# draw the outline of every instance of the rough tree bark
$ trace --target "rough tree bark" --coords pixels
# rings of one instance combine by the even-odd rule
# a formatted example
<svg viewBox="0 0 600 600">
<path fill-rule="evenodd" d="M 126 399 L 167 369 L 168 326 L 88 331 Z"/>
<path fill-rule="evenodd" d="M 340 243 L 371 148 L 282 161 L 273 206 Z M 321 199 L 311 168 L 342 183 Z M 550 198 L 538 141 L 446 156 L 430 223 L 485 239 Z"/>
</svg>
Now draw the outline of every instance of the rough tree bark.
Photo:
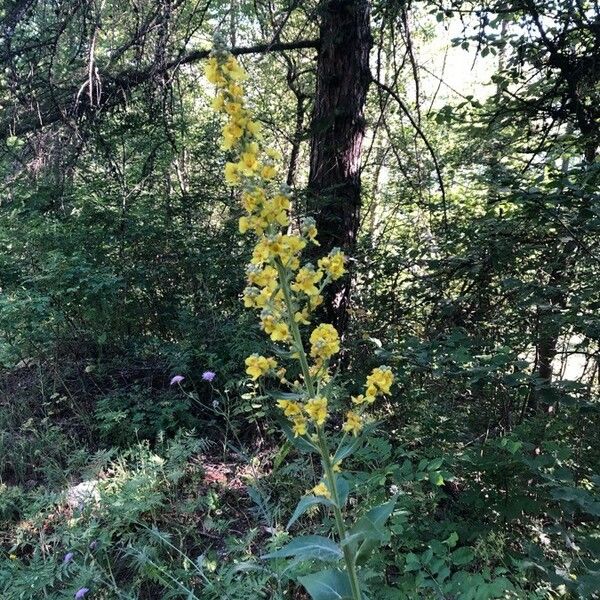
<svg viewBox="0 0 600 600">
<path fill-rule="evenodd" d="M 308 187 L 309 206 L 316 219 L 319 232 L 320 253 L 339 246 L 348 256 L 354 252 L 359 224 L 361 199 L 360 166 L 361 148 L 365 130 L 364 111 L 367 91 L 370 82 L 369 57 L 372 41 L 370 26 L 370 6 L 367 0 L 322 0 L 321 5 L 320 45 L 317 66 L 317 80 L 311 137 L 310 169 Z M 325 311 L 327 320 L 335 325 L 342 337 L 348 327 L 351 281 L 350 274 L 331 286 L 325 300 Z"/>
</svg>

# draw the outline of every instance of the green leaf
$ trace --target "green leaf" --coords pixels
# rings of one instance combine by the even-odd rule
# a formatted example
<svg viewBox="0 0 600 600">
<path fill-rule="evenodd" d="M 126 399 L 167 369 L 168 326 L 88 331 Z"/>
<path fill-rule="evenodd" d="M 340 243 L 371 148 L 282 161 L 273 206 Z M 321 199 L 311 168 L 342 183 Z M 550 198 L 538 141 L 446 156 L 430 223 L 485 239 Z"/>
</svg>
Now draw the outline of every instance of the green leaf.
<svg viewBox="0 0 600 600">
<path fill-rule="evenodd" d="M 342 552 L 339 546 L 329 538 L 313 535 L 315 536 L 302 536 L 294 539 L 288 544 L 280 549 L 262 556 L 261 559 L 286 558 L 293 557 L 303 560 L 315 559 L 320 560 L 338 560 L 342 558 Z"/>
<path fill-rule="evenodd" d="M 301 400 L 305 398 L 305 394 L 290 392 L 285 392 L 274 390 L 267 390 L 266 393 L 273 398 L 278 399 L 292 400 L 294 401 Z"/>
<path fill-rule="evenodd" d="M 322 496 L 307 495 L 307 496 L 302 497 L 286 526 L 287 531 L 298 519 L 303 514 L 311 507 L 319 504 L 331 507 L 335 505 L 328 499 Z"/>
<path fill-rule="evenodd" d="M 440 486 L 444 484 L 444 479 L 440 472 L 438 471 L 434 471 L 436 472 L 430 472 L 429 475 L 429 479 L 432 484 L 436 486 Z"/>
<path fill-rule="evenodd" d="M 312 600 L 348 600 L 352 598 L 352 590 L 348 576 L 345 572 L 338 570 L 325 570 L 316 573 L 307 575 L 299 578 L 299 582 L 306 590 L 309 594 Z"/>
<path fill-rule="evenodd" d="M 339 504 L 340 504 L 339 508 L 343 508 L 345 506 L 349 493 L 350 489 L 348 481 L 341 475 L 336 475 L 336 485 L 338 494 Z"/>
<path fill-rule="evenodd" d="M 474 553 L 472 549 L 468 547 L 462 547 L 451 553 L 450 557 L 452 561 L 455 565 L 464 565 L 470 563 L 474 558 Z"/>
<path fill-rule="evenodd" d="M 361 564 L 365 562 L 375 548 L 379 546 L 380 544 L 389 540 L 390 534 L 388 530 L 384 527 L 385 523 L 392 513 L 396 504 L 396 497 L 386 503 L 375 507 L 371 509 L 357 521 L 355 525 L 350 531 L 347 543 L 356 544 L 362 542 L 356 554 L 356 563 Z"/>
<path fill-rule="evenodd" d="M 378 422 L 367 424 L 362 430 L 361 435 L 354 437 L 347 443 L 339 446 L 334 456 L 333 461 L 336 462 L 343 460 L 355 452 L 362 444 L 371 432 L 375 430 L 378 425 Z"/>
<path fill-rule="evenodd" d="M 435 471 L 439 469 L 442 464 L 443 460 L 443 458 L 437 458 L 432 461 L 431 461 L 427 467 L 428 471 Z"/>
</svg>

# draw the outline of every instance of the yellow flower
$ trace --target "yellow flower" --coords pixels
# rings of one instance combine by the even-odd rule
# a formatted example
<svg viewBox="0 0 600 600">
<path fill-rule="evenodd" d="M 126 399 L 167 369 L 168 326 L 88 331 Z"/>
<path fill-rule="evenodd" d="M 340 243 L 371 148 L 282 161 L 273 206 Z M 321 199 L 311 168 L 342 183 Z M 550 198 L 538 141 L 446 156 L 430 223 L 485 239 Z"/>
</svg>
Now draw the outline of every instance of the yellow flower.
<svg viewBox="0 0 600 600">
<path fill-rule="evenodd" d="M 234 56 L 230 56 L 222 67 L 226 70 L 228 75 L 232 80 L 236 81 L 240 81 L 246 78 L 247 76 L 244 70 L 238 62 Z"/>
<path fill-rule="evenodd" d="M 318 233 L 315 220 L 311 217 L 307 217 L 302 220 L 301 226 L 301 230 L 302 234 L 308 238 L 312 243 L 318 246 L 320 245 L 316 238 Z"/>
<path fill-rule="evenodd" d="M 266 149 L 266 153 L 269 157 L 270 158 L 274 160 L 281 160 L 282 156 L 281 154 L 278 150 L 271 148 Z"/>
<path fill-rule="evenodd" d="M 258 288 L 254 287 L 247 287 L 244 291 L 243 298 L 244 306 L 247 308 L 251 308 L 258 307 L 257 302 L 258 297 L 260 296 L 261 292 Z"/>
<path fill-rule="evenodd" d="M 310 309 L 313 309 L 317 307 L 323 303 L 323 296 L 319 294 L 315 296 L 309 297 L 309 305 Z"/>
<path fill-rule="evenodd" d="M 307 423 L 305 418 L 301 415 L 293 418 L 293 425 L 292 429 L 294 433 L 295 437 L 300 436 L 306 435 L 307 431 Z"/>
<path fill-rule="evenodd" d="M 278 279 L 277 281 L 278 274 L 277 270 L 272 266 L 268 265 L 261 269 L 252 265 L 247 271 L 249 284 L 250 283 L 261 288 L 267 288 L 273 291 L 278 287 Z"/>
<path fill-rule="evenodd" d="M 323 425 L 328 417 L 327 406 L 327 399 L 321 395 L 310 399 L 307 403 L 304 409 L 311 419 L 318 425 Z"/>
<path fill-rule="evenodd" d="M 316 237 L 318 233 L 317 229 L 315 225 L 309 227 L 306 232 L 307 237 L 316 245 L 320 245 L 318 241 L 317 242 Z"/>
<path fill-rule="evenodd" d="M 330 457 L 332 461 L 333 465 L 332 463 L 333 472 L 336 473 L 340 473 L 342 469 L 341 465 L 342 461 L 333 461 L 333 457 Z"/>
<path fill-rule="evenodd" d="M 250 222 L 248 218 L 248 217 L 243 216 L 241 217 L 240 217 L 238 226 L 240 234 L 245 234 L 250 228 Z"/>
<path fill-rule="evenodd" d="M 243 110 L 241 103 L 237 102 L 227 102 L 224 106 L 225 112 L 229 115 L 233 117 L 240 116 Z"/>
<path fill-rule="evenodd" d="M 258 209 L 264 202 L 266 198 L 266 194 L 265 190 L 259 187 L 255 187 L 251 192 L 244 192 L 242 196 L 242 204 L 248 213 L 252 213 L 258 210 Z"/>
<path fill-rule="evenodd" d="M 253 255 L 250 263 L 258 265 L 262 264 L 268 261 L 270 257 L 270 241 L 265 237 L 260 238 L 253 251 Z"/>
<path fill-rule="evenodd" d="M 361 394 L 357 396 L 351 396 L 351 402 L 355 404 L 360 405 L 367 401 L 366 397 L 362 394 Z"/>
<path fill-rule="evenodd" d="M 270 334 L 271 339 L 274 341 L 286 341 L 290 339 L 289 329 L 287 324 L 283 322 L 278 322 L 275 326 Z"/>
<path fill-rule="evenodd" d="M 367 392 L 368 396 L 375 396 L 379 393 L 385 394 L 389 394 L 392 383 L 393 385 L 394 376 L 389 366 L 383 366 L 382 367 L 374 368 L 371 373 L 367 378 L 366 382 Z"/>
<path fill-rule="evenodd" d="M 296 276 L 295 282 L 290 285 L 291 289 L 297 292 L 302 292 L 309 296 L 315 296 L 319 294 L 319 291 L 316 285 L 323 277 L 323 273 L 320 271 L 315 271 L 311 264 L 300 269 Z"/>
<path fill-rule="evenodd" d="M 284 411 L 284 415 L 289 418 L 293 418 L 298 416 L 302 416 L 302 410 L 300 404 L 294 401 L 284 400 L 286 399 L 277 400 L 277 404 L 280 409 Z"/>
<path fill-rule="evenodd" d="M 240 161 L 238 163 L 238 168 L 244 175 L 248 176 L 252 176 L 256 170 L 260 167 L 257 156 L 258 148 L 254 148 L 255 144 L 250 144 L 246 151 L 244 151 L 241 155 Z"/>
<path fill-rule="evenodd" d="M 306 308 L 305 308 L 301 311 L 299 311 L 295 312 L 294 316 L 294 320 L 298 323 L 303 325 L 307 325 L 310 324 L 309 313 L 308 309 Z"/>
<path fill-rule="evenodd" d="M 241 127 L 234 121 L 230 121 L 223 127 L 223 141 L 222 145 L 223 149 L 231 149 L 243 135 L 243 131 Z"/>
<path fill-rule="evenodd" d="M 347 433 L 351 433 L 355 436 L 359 433 L 362 428 L 362 420 L 360 416 L 356 413 L 352 411 L 348 411 L 346 416 L 346 420 L 342 427 L 343 430 Z"/>
<path fill-rule="evenodd" d="M 277 224 L 282 227 L 287 226 L 289 222 L 288 220 L 287 211 L 289 208 L 289 200 L 284 196 L 276 196 L 276 197 L 263 203 L 262 209 L 260 215 L 269 223 Z"/>
<path fill-rule="evenodd" d="M 219 112 L 223 110 L 225 101 L 224 96 L 221 92 L 215 96 L 215 97 L 212 102 L 212 107 L 215 111 Z"/>
<path fill-rule="evenodd" d="M 327 486 L 324 482 L 320 482 L 320 483 L 313 487 L 312 491 L 314 495 L 319 496 L 325 497 L 329 499 L 331 498 L 331 494 Z"/>
<path fill-rule="evenodd" d="M 274 369 L 277 365 L 275 359 L 265 357 L 257 354 L 253 354 L 245 359 L 246 368 L 246 373 L 251 376 L 252 379 L 255 380 L 267 373 L 270 369 Z"/>
<path fill-rule="evenodd" d="M 320 258 L 317 265 L 322 269 L 326 271 L 332 280 L 336 280 L 343 276 L 345 272 L 344 261 L 344 255 L 339 248 L 334 248 L 327 257 Z"/>
<path fill-rule="evenodd" d="M 225 166 L 224 174 L 227 184 L 233 186 L 238 185 L 241 181 L 238 173 L 238 169 L 236 164 L 231 162 L 227 162 Z"/>
<path fill-rule="evenodd" d="M 277 172 L 276 168 L 272 165 L 264 165 L 261 171 L 261 177 L 266 180 L 269 180 L 273 178 L 277 173 Z"/>
<path fill-rule="evenodd" d="M 277 319 L 271 315 L 266 315 L 261 321 L 264 331 L 270 336 L 273 341 L 286 341 L 290 339 L 289 329 L 286 323 Z"/>
<path fill-rule="evenodd" d="M 10 560 L 15 560 L 17 559 L 17 555 L 13 554 L 10 554 L 9 556 Z"/>
<path fill-rule="evenodd" d="M 330 324 L 321 324 L 314 329 L 310 337 L 311 349 L 310 353 L 312 357 L 325 360 L 339 352 L 340 348 L 339 337 L 335 328 Z"/>
<path fill-rule="evenodd" d="M 246 129 L 250 135 L 257 136 L 259 136 L 260 133 L 262 128 L 261 124 L 257 122 L 249 120 L 246 124 Z"/>
<path fill-rule="evenodd" d="M 230 94 L 235 98 L 239 98 L 243 97 L 243 87 L 240 85 L 235 83 L 231 83 L 227 88 Z"/>
<path fill-rule="evenodd" d="M 215 84 L 221 84 L 225 83 L 225 79 L 222 74 L 216 57 L 210 57 L 206 63 L 205 68 L 205 75 L 209 82 Z"/>
</svg>

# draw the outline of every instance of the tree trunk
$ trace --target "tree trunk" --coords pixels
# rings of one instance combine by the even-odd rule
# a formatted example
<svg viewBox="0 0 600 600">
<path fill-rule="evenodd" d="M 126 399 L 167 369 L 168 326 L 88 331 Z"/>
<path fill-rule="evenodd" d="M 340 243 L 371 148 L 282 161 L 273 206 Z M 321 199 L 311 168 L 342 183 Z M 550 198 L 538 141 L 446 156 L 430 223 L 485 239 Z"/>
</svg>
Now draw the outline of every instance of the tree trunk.
<svg viewBox="0 0 600 600">
<path fill-rule="evenodd" d="M 322 0 L 321 8 L 320 47 L 318 56 L 316 93 L 312 126 L 310 168 L 308 188 L 310 208 L 316 219 L 321 247 L 319 252 L 327 252 L 338 246 L 348 255 L 354 254 L 360 218 L 360 166 L 361 148 L 365 130 L 364 111 L 367 91 L 371 78 L 369 67 L 369 56 L 372 45 L 369 2 L 365 0 Z M 342 338 L 348 326 L 351 278 L 349 274 L 330 287 L 325 300 L 326 319 L 336 326 Z"/>
</svg>

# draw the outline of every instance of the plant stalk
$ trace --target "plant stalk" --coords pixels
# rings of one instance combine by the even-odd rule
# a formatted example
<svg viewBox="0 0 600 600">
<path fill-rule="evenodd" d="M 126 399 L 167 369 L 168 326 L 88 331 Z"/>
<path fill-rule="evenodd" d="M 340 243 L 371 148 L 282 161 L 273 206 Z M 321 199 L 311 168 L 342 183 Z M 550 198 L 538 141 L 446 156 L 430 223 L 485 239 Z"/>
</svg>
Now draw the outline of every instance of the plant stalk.
<svg viewBox="0 0 600 600">
<path fill-rule="evenodd" d="M 362 600 L 362 596 L 359 583 L 354 556 L 350 547 L 345 542 L 347 535 L 346 527 L 342 513 L 340 499 L 333 465 L 324 430 L 317 425 L 318 446 L 321 456 L 322 463 L 329 489 L 332 496 L 334 517 L 339 540 L 343 553 L 347 571 L 349 577 L 353 600 Z M 280 284 L 284 296 L 288 317 L 288 324 L 297 352 L 304 378 L 306 390 L 311 398 L 315 396 L 315 387 L 311 376 L 306 354 L 298 325 L 294 318 L 294 311 L 286 269 L 279 259 L 275 259 L 278 272 Z"/>
</svg>

